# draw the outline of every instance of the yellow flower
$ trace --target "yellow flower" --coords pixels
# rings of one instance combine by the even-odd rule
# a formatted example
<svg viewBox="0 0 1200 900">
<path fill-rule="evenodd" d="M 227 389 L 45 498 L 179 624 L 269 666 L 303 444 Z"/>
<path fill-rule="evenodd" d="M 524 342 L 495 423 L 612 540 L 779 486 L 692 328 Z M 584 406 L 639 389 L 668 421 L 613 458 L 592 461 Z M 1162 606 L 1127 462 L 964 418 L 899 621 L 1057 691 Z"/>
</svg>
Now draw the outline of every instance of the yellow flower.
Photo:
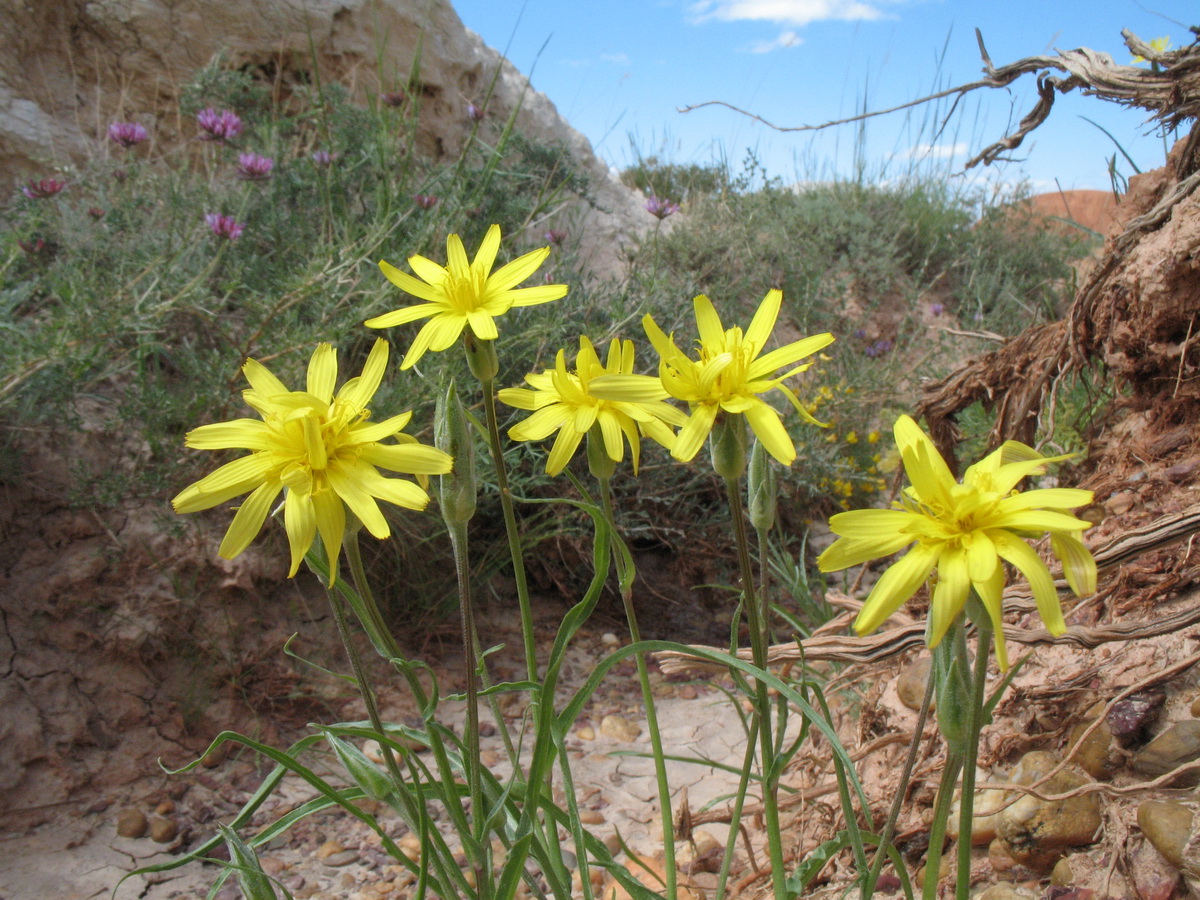
<svg viewBox="0 0 1200 900">
<path fill-rule="evenodd" d="M 699 360 L 692 360 L 658 327 L 649 314 L 643 318 L 643 325 L 660 358 L 660 380 L 669 395 L 689 403 L 692 414 L 677 436 L 671 456 L 686 462 L 698 453 L 712 429 L 719 412 L 744 415 L 758 439 L 773 457 L 788 466 L 796 457 L 795 446 L 782 423 L 778 412 L 758 396 L 778 388 L 807 422 L 818 424 L 783 381 L 813 365 L 811 360 L 777 376 L 775 372 L 817 352 L 835 340 L 829 332 L 805 338 L 761 355 L 776 323 L 783 293 L 774 289 L 765 296 L 745 333 L 740 327 L 724 328 L 710 300 L 702 294 L 693 300 L 699 335 Z M 596 396 L 637 402 L 648 398 L 645 387 L 624 374 L 599 378 L 592 391 Z"/>
<path fill-rule="evenodd" d="M 517 441 L 540 440 L 559 430 L 546 465 L 548 474 L 556 475 L 569 463 L 581 440 L 598 423 L 606 455 L 619 463 L 623 458 L 625 440 L 629 442 L 635 474 L 640 461 L 640 436 L 648 436 L 670 450 L 676 436 L 669 426 L 682 426 L 688 419 L 684 413 L 664 401 L 668 395 L 658 378 L 634 374 L 634 347 L 631 341 L 611 340 L 606 365 L 602 365 L 594 347 L 587 337 L 581 336 L 575 371 L 567 371 L 564 349 L 558 351 L 555 370 L 526 376 L 525 381 L 534 389 L 514 388 L 500 390 L 498 396 L 501 401 L 518 409 L 533 410 L 534 414 L 510 429 L 509 436 Z M 606 375 L 623 375 L 642 385 L 642 399 L 631 401 L 601 399 L 590 392 L 592 380 Z"/>
<path fill-rule="evenodd" d="M 453 462 L 447 454 L 400 432 L 412 418 L 409 412 L 372 424 L 367 406 L 379 387 L 388 359 L 388 343 L 377 339 L 360 376 L 348 380 L 334 396 L 337 368 L 336 354 L 329 343 L 319 344 L 311 359 L 304 391 L 290 391 L 260 363 L 249 358 L 242 369 L 251 386 L 242 396 L 263 420 L 245 418 L 197 427 L 185 436 L 188 448 L 215 450 L 234 448 L 250 450 L 250 454 L 226 464 L 178 494 L 172 501 L 177 513 L 201 512 L 250 491 L 238 510 L 217 552 L 224 558 L 233 559 L 254 540 L 279 493 L 286 490 L 284 521 L 291 552 L 290 578 L 320 532 L 334 575 L 346 525 L 346 506 L 378 539 L 389 536 L 389 527 L 376 502 L 377 498 L 411 509 L 423 509 L 430 498 L 418 484 L 383 476 L 376 467 L 419 477 L 450 472 Z M 393 436 L 399 443 L 382 443 Z"/>
<path fill-rule="evenodd" d="M 956 482 L 932 442 L 909 416 L 900 416 L 894 427 L 895 439 L 911 484 L 895 508 L 858 510 L 832 516 L 829 527 L 840 538 L 817 559 L 821 571 L 837 571 L 915 545 L 879 578 L 854 624 L 860 635 L 874 631 L 923 585 L 936 568 L 938 575 L 930 610 L 929 646 L 936 646 L 963 608 L 972 587 L 986 608 L 994 626 L 997 657 L 1003 670 L 1008 666 L 1001 617 L 1006 561 L 1027 578 L 1046 629 L 1057 636 L 1066 629 L 1051 575 L 1044 562 L 1022 538 L 1050 533 L 1052 552 L 1062 560 L 1067 581 L 1078 596 L 1095 591 L 1097 565 L 1078 535 L 1091 525 L 1064 510 L 1091 503 L 1092 491 L 1063 488 L 1038 489 L 1019 492 L 1014 489 L 1024 477 L 1044 471 L 1045 465 L 1068 457 L 1044 457 L 1022 443 L 1010 441 L 967 470 L 961 483 Z"/>
<path fill-rule="evenodd" d="M 1171 44 L 1171 39 L 1168 35 L 1152 39 L 1149 43 L 1150 48 L 1154 51 L 1159 54 L 1163 53 L 1168 50 Z M 1132 60 L 1134 63 L 1145 62 L 1145 58 L 1139 55 L 1135 55 Z"/>
<path fill-rule="evenodd" d="M 858 443 L 859 439 L 856 431 L 852 430 L 845 436 L 845 440 L 847 444 L 853 445 Z"/>
<path fill-rule="evenodd" d="M 407 261 L 418 277 L 404 273 L 382 260 L 379 265 L 384 275 L 399 288 L 426 302 L 396 310 L 367 320 L 364 325 L 374 328 L 386 328 L 426 318 L 431 318 L 421 329 L 400 366 L 403 371 L 415 365 L 427 350 L 442 351 L 453 345 L 468 327 L 479 340 L 496 340 L 498 333 L 494 319 L 514 308 L 546 303 L 564 297 L 568 289 L 563 283 L 523 288 L 515 288 L 538 269 L 550 253 L 549 246 L 527 253 L 492 273 L 492 269 L 501 241 L 500 226 L 492 225 L 487 232 L 473 261 L 469 263 L 460 237 L 454 233 L 447 237 L 447 265 L 443 267 L 420 255 L 412 255 Z"/>
</svg>

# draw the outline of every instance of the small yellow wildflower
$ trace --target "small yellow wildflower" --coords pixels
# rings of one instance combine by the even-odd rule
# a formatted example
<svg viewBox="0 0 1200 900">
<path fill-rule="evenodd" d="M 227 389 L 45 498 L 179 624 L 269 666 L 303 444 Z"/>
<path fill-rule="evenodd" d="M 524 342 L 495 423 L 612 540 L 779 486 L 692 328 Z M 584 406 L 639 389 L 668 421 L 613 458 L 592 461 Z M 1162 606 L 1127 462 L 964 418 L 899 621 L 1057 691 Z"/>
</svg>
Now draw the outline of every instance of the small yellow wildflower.
<svg viewBox="0 0 1200 900">
<path fill-rule="evenodd" d="M 460 236 L 452 233 L 447 239 L 447 265 L 443 267 L 420 255 L 411 256 L 408 261 L 417 277 L 404 273 L 382 260 L 379 265 L 384 275 L 399 288 L 426 302 L 418 305 L 402 308 L 367 320 L 364 325 L 374 328 L 386 328 L 426 318 L 431 318 L 420 330 L 400 366 L 403 371 L 416 364 L 427 350 L 440 351 L 450 348 L 468 328 L 479 340 L 490 341 L 499 337 L 494 319 L 513 308 L 540 304 L 559 299 L 568 292 L 567 284 L 554 284 L 522 288 L 515 287 L 534 273 L 550 254 L 550 247 L 546 247 L 527 253 L 492 273 L 492 269 L 501 241 L 499 225 L 491 225 L 473 261 L 469 263 Z"/>
<path fill-rule="evenodd" d="M 660 379 L 669 395 L 689 403 L 692 414 L 677 436 L 671 456 L 682 461 L 690 461 L 701 449 L 721 412 L 744 415 L 755 435 L 769 453 L 787 466 L 796 458 L 795 447 L 776 410 L 758 396 L 778 388 L 805 420 L 819 425 L 783 381 L 811 367 L 813 360 L 797 365 L 781 375 L 775 375 L 779 369 L 790 366 L 828 346 L 834 339 L 829 332 L 808 337 L 763 354 L 774 327 L 782 304 L 782 291 L 772 289 L 764 298 L 745 333 L 739 326 L 725 329 L 709 298 L 701 294 L 693 300 L 699 335 L 699 360 L 690 359 L 648 314 L 642 323 L 660 358 Z M 593 382 L 592 393 L 601 398 L 637 402 L 648 398 L 646 385 L 629 375 L 606 375 Z"/>
<path fill-rule="evenodd" d="M 821 571 L 834 571 L 892 554 L 911 545 L 911 549 L 876 582 L 854 625 L 861 635 L 875 630 L 923 585 L 936 568 L 938 575 L 930 612 L 929 644 L 936 647 L 964 606 L 971 588 L 978 594 L 994 625 L 997 656 L 1002 669 L 1008 667 L 1001 616 L 1006 562 L 1011 564 L 1027 578 L 1048 632 L 1056 635 L 1065 632 L 1065 624 L 1051 575 L 1039 555 L 1021 538 L 1049 532 L 1052 550 L 1063 562 L 1066 578 L 1077 596 L 1095 591 L 1096 563 L 1078 535 L 1091 524 L 1063 511 L 1092 502 L 1092 491 L 1065 488 L 1013 490 L 1024 477 L 1044 471 L 1044 465 L 1067 457 L 1044 457 L 1022 443 L 1010 441 L 967 470 L 961 483 L 956 482 L 932 442 L 909 416 L 900 416 L 893 431 L 911 484 L 895 508 L 858 510 L 832 516 L 829 527 L 840 538 L 817 559 Z"/>
<path fill-rule="evenodd" d="M 411 411 L 372 424 L 367 406 L 379 387 L 389 356 L 387 341 L 377 339 L 360 376 L 348 380 L 334 396 L 337 373 L 336 353 L 328 342 L 318 345 L 308 367 L 306 390 L 290 391 L 260 363 L 249 358 L 242 369 L 251 386 L 242 396 L 262 417 L 262 421 L 245 418 L 197 427 L 185 436 L 188 448 L 214 450 L 237 448 L 252 451 L 184 489 L 171 501 L 178 514 L 206 510 L 250 491 L 250 495 L 239 508 L 217 552 L 224 558 L 233 559 L 253 541 L 278 495 L 285 490 L 284 521 L 291 552 L 290 576 L 294 575 L 319 532 L 335 576 L 349 508 L 373 536 L 386 538 L 390 529 L 375 500 L 381 499 L 409 509 L 423 509 L 430 498 L 418 484 L 383 476 L 377 468 L 424 477 L 451 471 L 451 457 L 400 432 L 411 420 Z M 393 436 L 398 443 L 382 443 Z"/>
<path fill-rule="evenodd" d="M 877 443 L 880 439 L 880 434 L 877 430 L 873 430 L 868 433 L 867 439 L 868 443 L 873 444 Z"/>
<path fill-rule="evenodd" d="M 859 440 L 856 430 L 851 430 L 845 437 L 845 442 L 852 445 L 857 444 Z"/>
<path fill-rule="evenodd" d="M 640 436 L 648 436 L 670 450 L 676 437 L 670 426 L 683 426 L 688 418 L 683 412 L 665 402 L 668 395 L 658 378 L 634 374 L 634 347 L 632 341 L 610 341 L 606 365 L 602 365 L 594 347 L 586 336 L 581 336 L 575 371 L 567 371 L 564 349 L 557 353 L 555 370 L 526 376 L 525 381 L 534 389 L 510 388 L 501 390 L 498 395 L 500 401 L 517 408 L 534 411 L 533 415 L 509 429 L 509 436 L 517 441 L 541 440 L 558 431 L 547 462 L 547 474 L 556 475 L 569 463 L 582 439 L 594 425 L 599 425 L 606 454 L 615 462 L 623 460 L 624 442 L 629 441 L 635 474 L 640 460 Z M 632 383 L 642 384 L 640 399 L 635 401 L 601 399 L 590 391 L 593 380 L 606 375 L 623 375 Z"/>
<path fill-rule="evenodd" d="M 1153 38 L 1149 43 L 1150 48 L 1156 53 L 1161 54 L 1170 48 L 1171 40 L 1169 36 Z M 1132 60 L 1134 63 L 1147 62 L 1145 58 L 1139 55 L 1135 55 Z"/>
</svg>

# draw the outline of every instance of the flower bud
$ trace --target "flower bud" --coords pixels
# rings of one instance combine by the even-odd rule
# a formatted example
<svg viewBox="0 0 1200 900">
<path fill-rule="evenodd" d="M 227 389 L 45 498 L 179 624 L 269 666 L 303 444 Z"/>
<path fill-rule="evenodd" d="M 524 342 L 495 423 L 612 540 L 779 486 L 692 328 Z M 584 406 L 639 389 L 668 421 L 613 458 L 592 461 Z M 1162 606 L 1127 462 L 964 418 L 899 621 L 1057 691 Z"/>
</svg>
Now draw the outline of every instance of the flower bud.
<svg viewBox="0 0 1200 900">
<path fill-rule="evenodd" d="M 743 415 L 720 412 L 711 432 L 710 445 L 713 467 L 717 474 L 726 479 L 736 481 L 745 472 L 747 463 L 746 452 L 746 433 Z"/>
<path fill-rule="evenodd" d="M 434 422 L 435 446 L 452 456 L 454 461 L 453 470 L 448 474 L 439 476 L 438 497 L 442 514 L 448 525 L 462 525 L 470 521 L 476 510 L 477 484 L 472 428 L 452 381 L 446 391 L 437 401 Z"/>
<path fill-rule="evenodd" d="M 768 454 L 760 441 L 756 441 L 751 453 L 748 472 L 748 501 L 749 519 L 756 530 L 765 532 L 773 528 L 776 518 L 777 478 Z"/>
<path fill-rule="evenodd" d="M 483 383 L 494 381 L 499 369 L 498 358 L 495 347 L 495 341 L 478 339 L 469 324 L 464 331 L 464 342 L 468 363 L 472 374 Z"/>
<path fill-rule="evenodd" d="M 586 443 L 586 450 L 589 470 L 593 477 L 602 482 L 611 480 L 617 463 L 609 457 L 598 421 L 592 425 L 587 434 Z"/>
</svg>

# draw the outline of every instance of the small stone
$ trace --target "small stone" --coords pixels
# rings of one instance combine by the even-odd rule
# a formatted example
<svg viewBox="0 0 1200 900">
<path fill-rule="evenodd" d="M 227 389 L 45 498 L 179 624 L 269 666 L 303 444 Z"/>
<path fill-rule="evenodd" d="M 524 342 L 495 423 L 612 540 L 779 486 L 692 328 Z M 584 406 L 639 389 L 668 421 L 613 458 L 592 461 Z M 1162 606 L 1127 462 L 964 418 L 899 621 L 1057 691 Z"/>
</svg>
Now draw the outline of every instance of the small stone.
<svg viewBox="0 0 1200 900">
<path fill-rule="evenodd" d="M 1072 729 L 1068 741 L 1068 746 L 1074 748 L 1070 755 L 1072 760 L 1095 779 L 1108 779 L 1118 767 L 1119 761 L 1114 749 L 1113 735 L 1107 719 L 1101 718 L 1096 726 L 1086 738 L 1081 736 L 1096 722 L 1103 708 L 1103 704 L 1096 704 L 1100 708 L 1094 713 L 1090 710 L 1087 718 Z"/>
<path fill-rule="evenodd" d="M 1138 825 L 1144 835 L 1160 854 L 1176 868 L 1184 867 L 1184 850 L 1192 834 L 1193 811 L 1182 803 L 1166 800 L 1150 800 L 1140 803 L 1137 812 Z"/>
<path fill-rule="evenodd" d="M 632 742 L 638 738 L 642 730 L 640 726 L 618 715 L 607 715 L 602 720 L 600 726 L 600 733 L 605 736 L 621 742 Z"/>
<path fill-rule="evenodd" d="M 1006 872 L 1017 864 L 1009 854 L 1007 848 L 1002 840 L 997 838 L 989 844 L 988 851 L 988 857 L 993 870 L 998 873 Z"/>
<path fill-rule="evenodd" d="M 584 809 L 579 812 L 579 820 L 582 824 L 591 825 L 603 824 L 606 820 L 602 813 L 597 810 Z"/>
<path fill-rule="evenodd" d="M 342 850 L 344 851 L 334 853 L 326 857 L 322 860 L 325 865 L 331 867 L 340 867 L 345 866 L 357 861 L 359 858 L 359 853 L 355 850 Z"/>
<path fill-rule="evenodd" d="M 173 814 L 176 808 L 175 804 L 172 800 L 168 799 L 162 801 L 156 806 L 155 813 L 160 816 L 167 816 Z"/>
<path fill-rule="evenodd" d="M 590 726 L 581 726 L 576 731 L 576 737 L 581 740 L 586 741 L 591 741 L 595 740 L 596 734 L 594 729 Z"/>
<path fill-rule="evenodd" d="M 264 872 L 270 876 L 277 877 L 287 869 L 288 865 L 282 860 L 277 857 L 260 857 L 260 865 Z"/>
<path fill-rule="evenodd" d="M 333 855 L 342 852 L 346 849 L 341 843 L 335 840 L 327 840 L 317 848 L 314 854 L 317 859 L 324 860 Z"/>
<path fill-rule="evenodd" d="M 226 759 L 229 743 L 223 743 L 208 751 L 201 759 L 201 765 L 207 768 L 216 768 Z"/>
<path fill-rule="evenodd" d="M 1109 514 L 1117 516 L 1122 515 L 1130 510 L 1137 501 L 1138 496 L 1135 492 L 1125 491 L 1113 495 L 1104 502 L 1104 507 Z"/>
<path fill-rule="evenodd" d="M 483 750 L 480 755 L 480 759 L 483 764 L 489 768 L 496 765 L 500 760 L 500 755 L 497 751 L 489 750 Z"/>
<path fill-rule="evenodd" d="M 1170 900 L 1176 893 L 1181 873 L 1148 842 L 1143 842 L 1129 856 L 1129 864 L 1128 869 L 1132 876 L 1135 896 L 1142 900 Z"/>
<path fill-rule="evenodd" d="M 1094 793 L 1085 793 L 1060 801 L 1045 801 L 1029 794 L 1022 795 L 997 815 L 996 833 L 1004 842 L 1009 853 L 1016 861 L 1038 872 L 1048 873 L 1069 848 L 1090 844 L 1101 823 L 1100 798 Z M 1043 778 L 1060 763 L 1058 755 L 1047 751 L 1032 751 L 1024 755 L 1010 774 L 1009 782 L 1029 786 L 1040 782 L 1039 793 L 1045 795 L 1062 794 L 1092 782 L 1079 767 L 1068 765 L 1044 782 Z"/>
<path fill-rule="evenodd" d="M 678 687 L 676 694 L 680 699 L 689 700 L 697 699 L 698 693 L 696 686 L 690 684 L 685 684 Z"/>
<path fill-rule="evenodd" d="M 975 900 L 1033 900 L 1037 895 L 1033 892 L 1009 882 L 1002 881 L 995 884 L 975 895 Z"/>
<path fill-rule="evenodd" d="M 1050 874 L 1050 885 L 1059 887 L 1066 886 L 1073 884 L 1075 879 L 1074 872 L 1068 858 L 1063 858 L 1056 863 Z"/>
<path fill-rule="evenodd" d="M 904 668 L 897 679 L 896 688 L 898 698 L 903 705 L 912 710 L 919 710 L 923 701 L 932 666 L 932 656 L 922 655 L 912 663 Z M 934 708 L 935 704 L 931 699 L 930 710 Z"/>
<path fill-rule="evenodd" d="M 174 840 L 178 833 L 178 826 L 175 820 L 156 816 L 151 818 L 149 822 L 150 835 L 152 840 L 158 843 L 169 843 Z"/>
<path fill-rule="evenodd" d="M 997 824 L 996 811 L 1005 805 L 1009 798 L 1004 791 L 996 790 L 976 791 L 972 813 L 972 845 L 977 846 L 987 846 L 996 836 L 996 828 Z M 949 821 L 947 823 L 947 836 L 954 840 L 958 838 L 960 820 L 961 792 L 953 800 Z M 976 768 L 976 783 L 993 780 L 986 771 Z"/>
<path fill-rule="evenodd" d="M 141 838 L 146 834 L 148 827 L 147 817 L 139 810 L 134 808 L 125 808 L 117 815 L 116 826 L 118 835 L 129 838 Z"/>
<path fill-rule="evenodd" d="M 421 842 L 418 836 L 410 832 L 398 841 L 398 846 L 401 851 L 407 858 L 413 862 L 419 862 L 421 854 Z"/>
<path fill-rule="evenodd" d="M 1124 746 L 1140 742 L 1156 718 L 1166 696 L 1160 691 L 1142 691 L 1114 703 L 1107 713 L 1106 720 L 1115 739 Z"/>
<path fill-rule="evenodd" d="M 480 737 L 486 738 L 495 736 L 497 732 L 496 726 L 490 722 L 481 722 L 479 728 L 479 733 Z"/>
<path fill-rule="evenodd" d="M 606 632 L 602 634 L 600 639 L 602 644 L 607 647 L 615 647 L 619 644 L 619 640 L 615 634 L 611 632 Z"/>
<path fill-rule="evenodd" d="M 1200 720 L 1185 720 L 1172 725 L 1156 737 L 1132 758 L 1131 764 L 1135 771 L 1153 778 L 1160 776 L 1186 763 L 1200 759 Z M 1200 783 L 1200 772 L 1190 772 L 1170 782 L 1172 787 L 1193 787 Z"/>
<path fill-rule="evenodd" d="M 1190 712 L 1193 717 L 1200 718 L 1200 696 L 1198 696 L 1193 701 L 1190 707 Z"/>
<path fill-rule="evenodd" d="M 951 871 L 951 862 L 954 857 L 954 853 L 944 853 L 940 861 L 938 879 L 939 883 L 949 875 Z M 914 880 L 917 887 L 923 888 L 926 875 L 926 866 L 921 866 L 916 872 Z"/>
</svg>

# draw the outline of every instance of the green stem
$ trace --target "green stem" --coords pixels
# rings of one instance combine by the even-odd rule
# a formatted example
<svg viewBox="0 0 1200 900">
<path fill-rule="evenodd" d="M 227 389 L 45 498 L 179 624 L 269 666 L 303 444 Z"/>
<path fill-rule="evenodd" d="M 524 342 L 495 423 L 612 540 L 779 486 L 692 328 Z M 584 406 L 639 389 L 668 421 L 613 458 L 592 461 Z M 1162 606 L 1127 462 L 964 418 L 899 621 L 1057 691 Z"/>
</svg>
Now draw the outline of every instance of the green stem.
<svg viewBox="0 0 1200 900">
<path fill-rule="evenodd" d="M 488 818 L 482 800 L 478 692 L 477 679 L 476 634 L 471 593 L 467 527 L 465 523 L 447 523 L 454 556 L 459 594 L 463 652 L 467 702 L 467 718 L 464 729 L 466 748 L 466 764 L 473 830 L 477 845 L 483 855 L 487 852 L 483 826 Z M 485 860 L 474 857 L 471 861 L 476 877 L 476 887 L 480 897 L 487 897 L 490 872 L 485 869 Z"/>
<path fill-rule="evenodd" d="M 403 778 L 390 747 L 384 739 L 386 735 L 376 702 L 349 631 L 348 623 L 341 596 L 335 590 L 327 588 L 327 595 L 332 609 L 339 634 L 349 659 L 354 679 L 365 704 L 369 720 L 373 728 L 380 736 L 379 747 L 387 769 L 398 791 L 403 783 Z"/>
<path fill-rule="evenodd" d="M 881 834 L 877 851 L 873 859 L 869 873 L 863 887 L 862 895 L 865 899 L 873 894 L 882 867 L 887 858 L 887 849 L 892 839 L 907 793 L 907 789 L 915 764 L 917 755 L 924 731 L 934 692 L 935 680 L 931 669 L 928 679 L 925 692 L 914 729 L 914 733 L 884 829 Z"/>
<path fill-rule="evenodd" d="M 927 852 L 922 892 L 924 900 L 937 900 L 937 887 L 939 879 L 946 829 L 958 776 L 962 763 L 961 756 L 948 747 L 946 762 L 938 789 L 930 832 L 929 846 Z"/>
<path fill-rule="evenodd" d="M 740 830 L 742 812 L 750 778 L 750 773 L 760 724 L 758 718 L 753 717 L 747 735 L 746 751 L 733 807 L 731 811 L 730 826 L 716 888 L 714 894 L 715 900 L 724 900 L 726 885 Z"/>
<path fill-rule="evenodd" d="M 370 617 L 374 632 L 379 635 L 391 657 L 400 657 L 399 647 L 384 620 L 370 586 L 362 558 L 357 529 L 348 529 L 344 539 L 344 549 L 351 572 L 353 583 L 364 604 L 366 614 Z"/>
<path fill-rule="evenodd" d="M 764 822 L 768 840 L 773 892 L 776 900 L 783 900 L 787 895 L 777 793 L 778 782 L 771 728 L 771 704 L 766 684 L 760 681 L 756 683 L 754 696 L 755 718 L 760 721 L 759 736 L 762 778 Z M 768 619 L 764 596 L 759 596 L 756 590 L 747 532 L 737 479 L 726 477 L 725 482 L 734 530 L 746 608 L 749 616 L 753 662 L 761 670 L 767 669 Z"/>
<path fill-rule="evenodd" d="M 962 779 L 956 885 L 955 886 L 956 900 L 969 900 L 973 821 L 974 787 L 980 737 L 983 724 L 983 710 L 985 687 L 992 634 L 990 618 L 980 604 L 981 615 L 972 616 L 977 625 L 977 639 L 976 656 L 971 687 L 972 693 L 968 721 L 968 739 Z"/>
<path fill-rule="evenodd" d="M 496 410 L 494 379 L 485 379 L 482 384 L 490 450 L 494 464 L 510 554 L 512 561 L 517 590 L 528 680 L 537 683 L 538 677 L 535 635 L 522 548 L 504 461 Z"/>
<path fill-rule="evenodd" d="M 663 833 L 663 851 L 666 874 L 666 892 L 668 897 L 675 897 L 677 877 L 675 858 L 673 813 L 670 789 L 666 771 L 663 747 L 652 690 L 649 680 L 645 654 L 638 653 L 635 658 L 651 742 L 654 761 Z M 632 586 L 620 590 L 632 642 L 640 643 L 642 639 L 632 598 Z M 603 511 L 609 528 L 614 536 L 616 531 L 609 478 L 598 478 Z M 620 583 L 625 583 L 624 559 L 620 553 L 613 553 Z"/>
</svg>

